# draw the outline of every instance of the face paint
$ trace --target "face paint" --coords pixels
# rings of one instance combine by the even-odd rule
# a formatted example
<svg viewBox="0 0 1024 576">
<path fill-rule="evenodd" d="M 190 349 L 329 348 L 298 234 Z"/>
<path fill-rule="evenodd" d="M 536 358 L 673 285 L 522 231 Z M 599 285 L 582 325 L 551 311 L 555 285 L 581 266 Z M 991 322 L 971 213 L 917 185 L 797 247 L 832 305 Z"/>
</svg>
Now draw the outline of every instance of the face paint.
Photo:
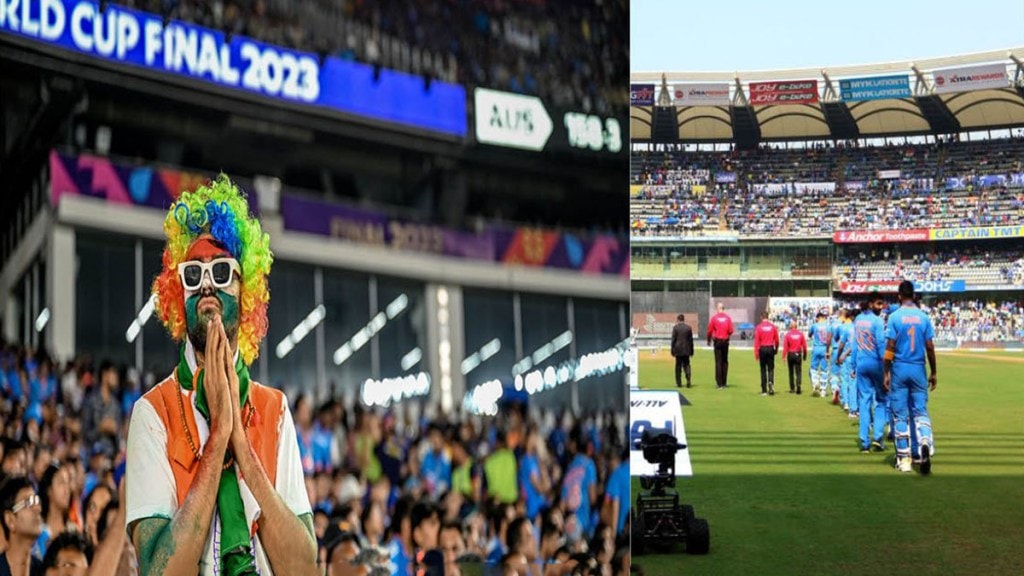
<svg viewBox="0 0 1024 576">
<path fill-rule="evenodd" d="M 190 296 L 185 301 L 186 321 L 186 327 L 189 339 L 196 350 L 205 351 L 206 345 L 207 329 L 211 318 L 217 312 L 209 312 L 201 315 L 198 311 L 198 304 L 202 297 L 210 293 L 205 289 Z M 223 326 L 229 341 L 235 344 L 239 325 L 239 315 L 237 298 L 221 290 L 217 290 L 215 294 L 221 305 Z"/>
</svg>

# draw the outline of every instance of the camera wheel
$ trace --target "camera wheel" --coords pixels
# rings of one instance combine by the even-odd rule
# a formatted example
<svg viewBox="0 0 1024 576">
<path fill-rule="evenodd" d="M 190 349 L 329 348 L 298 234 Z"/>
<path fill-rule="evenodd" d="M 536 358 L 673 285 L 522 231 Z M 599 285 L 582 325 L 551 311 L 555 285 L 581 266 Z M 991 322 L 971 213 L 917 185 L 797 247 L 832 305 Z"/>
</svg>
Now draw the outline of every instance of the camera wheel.
<svg viewBox="0 0 1024 576">
<path fill-rule="evenodd" d="M 695 518 L 695 512 L 693 506 L 686 504 L 682 504 L 680 508 L 683 526 L 689 526 L 690 522 Z"/>
<path fill-rule="evenodd" d="M 692 518 L 687 524 L 687 532 L 686 541 L 687 553 L 697 555 L 703 555 L 708 553 L 710 544 L 710 532 L 707 520 L 702 518 Z"/>
<path fill-rule="evenodd" d="M 640 515 L 634 514 L 631 523 L 631 540 L 630 544 L 631 550 L 631 554 L 636 555 L 644 555 L 646 544 L 646 539 L 644 535 L 644 527 L 642 518 Z"/>
</svg>

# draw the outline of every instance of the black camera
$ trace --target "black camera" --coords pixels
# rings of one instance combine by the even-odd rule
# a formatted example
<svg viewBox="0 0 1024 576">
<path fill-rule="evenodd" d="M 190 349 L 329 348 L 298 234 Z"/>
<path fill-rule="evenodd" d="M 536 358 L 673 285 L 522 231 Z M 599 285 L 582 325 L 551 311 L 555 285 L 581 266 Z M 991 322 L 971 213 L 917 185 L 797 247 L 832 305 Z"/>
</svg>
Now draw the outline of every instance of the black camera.
<svg viewBox="0 0 1024 576">
<path fill-rule="evenodd" d="M 687 446 L 679 443 L 671 430 L 666 428 L 650 428 L 643 432 L 642 437 L 638 439 L 639 447 L 646 461 L 659 467 L 654 476 L 641 476 L 641 487 L 646 490 L 652 490 L 655 495 L 661 494 L 675 482 L 675 454 Z"/>
<path fill-rule="evenodd" d="M 679 443 L 672 430 L 652 428 L 644 431 L 638 443 L 646 461 L 659 467 L 654 475 L 640 476 L 642 490 L 637 496 L 636 505 L 632 513 L 631 530 L 631 548 L 633 554 L 643 554 L 647 547 L 653 545 L 668 545 L 683 542 L 689 554 L 705 554 L 709 551 L 710 538 L 709 527 L 705 518 L 695 518 L 693 506 L 680 503 L 679 494 L 675 488 L 675 459 L 677 451 L 687 446 Z"/>
</svg>

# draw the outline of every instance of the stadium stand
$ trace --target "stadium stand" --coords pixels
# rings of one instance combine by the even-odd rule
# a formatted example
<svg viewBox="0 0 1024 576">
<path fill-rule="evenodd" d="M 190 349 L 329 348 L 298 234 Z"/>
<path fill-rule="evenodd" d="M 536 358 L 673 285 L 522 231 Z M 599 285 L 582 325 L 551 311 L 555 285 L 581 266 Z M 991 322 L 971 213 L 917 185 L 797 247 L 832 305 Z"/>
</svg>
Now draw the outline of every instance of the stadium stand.
<svg viewBox="0 0 1024 576">
<path fill-rule="evenodd" d="M 930 308 L 936 333 L 936 340 L 959 343 L 968 342 L 1024 342 L 1024 305 L 1019 301 L 989 301 L 973 299 L 950 300 L 944 299 L 933 303 Z"/>
<path fill-rule="evenodd" d="M 684 312 L 701 318 L 724 302 L 740 322 L 754 323 L 766 309 L 781 329 L 793 319 L 805 331 L 817 312 L 858 305 L 867 294 L 877 292 L 892 302 L 899 280 L 913 280 L 923 306 L 933 310 L 945 326 L 938 337 L 947 346 L 1020 349 L 1019 312 L 1024 275 L 1024 126 L 1020 100 L 1024 70 L 1014 47 L 1011 54 L 992 52 L 887 64 L 776 71 L 722 72 L 636 72 L 630 75 L 636 97 L 631 106 L 630 219 L 634 326 L 647 343 L 668 337 L 652 319 Z M 985 86 L 945 86 L 944 72 L 957 66 L 985 63 L 997 79 Z M 887 81 L 906 85 L 903 97 L 849 88 Z M 808 101 L 795 102 L 772 91 L 805 90 Z"/>
<path fill-rule="evenodd" d="M 456 523 L 463 539 L 459 546 L 464 562 L 477 558 L 499 561 L 508 550 L 502 538 L 507 521 L 528 516 L 536 536 L 545 540 L 532 562 L 546 565 L 562 547 L 568 554 L 589 553 L 607 566 L 628 547 L 628 534 L 609 524 L 612 499 L 622 503 L 619 487 L 609 482 L 613 470 L 622 463 L 624 415 L 607 412 L 574 415 L 567 411 L 538 410 L 510 404 L 497 419 L 467 418 L 451 421 L 406 404 L 384 412 L 369 411 L 358 403 L 329 400 L 314 409 L 307 395 L 294 398 L 293 411 L 308 491 L 314 506 L 321 562 L 343 532 L 355 535 L 363 552 L 364 566 L 386 568 L 403 556 L 396 547 L 405 546 L 405 559 L 413 559 L 414 542 L 402 541 L 399 520 L 418 502 L 438 512 L 441 523 Z M 105 361 L 97 368 L 90 354 L 84 353 L 62 366 L 55 366 L 44 351 L 4 345 L 0 349 L 0 420 L 3 424 L 0 480 L 23 474 L 38 484 L 49 466 L 68 470 L 70 487 L 62 526 L 49 530 L 35 553 L 42 556 L 46 542 L 64 531 L 82 531 L 95 547 L 106 538 L 124 537 L 114 525 L 97 532 L 88 503 L 99 487 L 116 496 L 118 469 L 125 460 L 125 440 L 133 404 L 161 376 Z M 512 486 L 520 497 L 500 503 L 485 471 L 489 457 L 503 446 L 508 446 L 514 456 Z M 114 434 L 89 429 L 89 424 L 112 412 L 118 415 Z M 584 475 L 568 474 L 575 466 L 576 442 L 583 462 L 589 461 L 596 475 L 577 483 Z M 580 513 L 569 495 L 580 489 L 589 502 Z M 130 558 L 117 574 L 134 574 Z M 542 488 L 527 489 L 531 473 Z M 111 395 L 105 401 L 102 390 L 105 386 Z M 115 496 L 111 511 L 121 505 Z M 329 529 L 328 519 L 341 529 Z"/>
<path fill-rule="evenodd" d="M 908 279 L 916 281 L 937 280 L 963 280 L 969 285 L 991 285 L 1010 284 L 1017 286 L 1024 285 L 1024 258 L 1019 251 L 1011 250 L 994 251 L 973 247 L 955 251 L 930 254 L 916 254 L 910 258 L 903 258 L 899 253 L 886 250 L 873 251 L 869 254 L 862 252 L 855 257 L 841 259 L 836 266 L 836 281 L 860 281 L 864 280 L 889 281 Z"/>
<path fill-rule="evenodd" d="M 950 189 L 939 183 L 946 177 L 971 178 L 975 176 L 1019 173 L 1024 159 L 1024 136 L 983 142 L 939 142 L 930 145 L 848 146 L 819 146 L 790 150 L 766 143 L 756 151 L 708 152 L 635 152 L 631 160 L 633 185 L 641 187 L 630 208 L 634 232 L 646 236 L 671 235 L 708 235 L 726 231 L 745 236 L 808 236 L 829 235 L 838 230 L 887 229 L 931 227 L 938 228 L 1002 225 L 1018 222 L 1024 212 L 1024 188 L 999 185 Z M 736 173 L 738 183 L 715 184 L 712 175 L 724 171 Z M 878 170 L 900 170 L 903 178 L 897 182 L 877 179 Z M 685 178 L 698 173 L 703 178 Z"/>
</svg>

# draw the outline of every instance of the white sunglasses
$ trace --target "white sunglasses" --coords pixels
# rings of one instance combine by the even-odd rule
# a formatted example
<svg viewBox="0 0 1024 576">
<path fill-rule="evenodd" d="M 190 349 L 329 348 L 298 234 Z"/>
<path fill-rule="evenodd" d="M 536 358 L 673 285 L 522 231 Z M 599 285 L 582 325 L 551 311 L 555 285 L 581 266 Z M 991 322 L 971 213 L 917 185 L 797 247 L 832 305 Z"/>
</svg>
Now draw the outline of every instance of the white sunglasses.
<svg viewBox="0 0 1024 576">
<path fill-rule="evenodd" d="M 195 261 L 184 262 L 178 265 L 178 271 L 183 287 L 187 290 L 195 291 L 201 287 L 204 276 L 208 273 L 215 288 L 225 288 L 231 285 L 234 273 L 241 275 L 241 270 L 237 261 L 233 258 L 218 258 L 206 263 Z"/>
<path fill-rule="evenodd" d="M 32 494 L 32 495 L 17 503 L 9 509 L 10 511 L 15 514 L 26 508 L 32 507 L 40 504 L 40 498 L 38 494 Z"/>
</svg>

